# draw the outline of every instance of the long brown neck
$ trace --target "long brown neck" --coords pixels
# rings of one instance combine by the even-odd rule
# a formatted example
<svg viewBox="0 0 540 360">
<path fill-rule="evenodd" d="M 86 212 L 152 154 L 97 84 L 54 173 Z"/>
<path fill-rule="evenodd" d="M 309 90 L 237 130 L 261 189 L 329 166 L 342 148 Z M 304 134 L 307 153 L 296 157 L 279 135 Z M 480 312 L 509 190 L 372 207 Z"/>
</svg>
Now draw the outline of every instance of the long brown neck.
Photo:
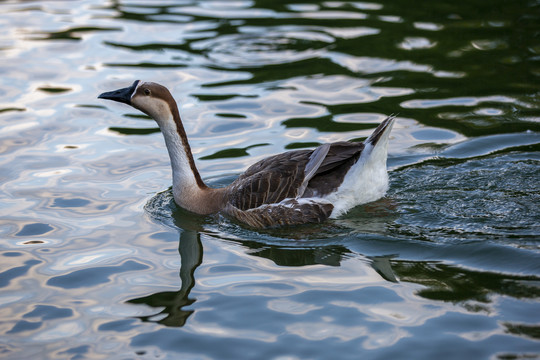
<svg viewBox="0 0 540 360">
<path fill-rule="evenodd" d="M 170 112 L 157 121 L 163 134 L 170 158 L 172 170 L 173 184 L 173 193 L 175 201 L 178 205 L 190 211 L 200 214 L 208 214 L 217 212 L 223 208 L 225 189 L 213 189 L 208 187 L 202 180 L 196 167 L 190 147 L 176 104 L 169 103 Z"/>
</svg>

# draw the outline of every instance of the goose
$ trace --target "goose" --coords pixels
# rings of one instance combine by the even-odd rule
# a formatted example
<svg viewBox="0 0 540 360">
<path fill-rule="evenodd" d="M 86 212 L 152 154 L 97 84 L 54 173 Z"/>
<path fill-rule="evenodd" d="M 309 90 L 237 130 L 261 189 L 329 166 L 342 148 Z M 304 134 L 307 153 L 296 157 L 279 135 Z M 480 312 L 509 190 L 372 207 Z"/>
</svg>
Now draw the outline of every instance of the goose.
<svg viewBox="0 0 540 360">
<path fill-rule="evenodd" d="M 323 222 L 329 218 L 337 218 L 355 206 L 377 200 L 384 196 L 388 188 L 388 176 L 386 167 L 388 140 L 395 119 L 393 115 L 386 118 L 363 143 L 343 141 L 323 144 L 312 150 L 308 149 L 294 150 L 264 158 L 251 166 L 228 186 L 221 188 L 209 188 L 202 179 L 196 166 L 176 102 L 167 88 L 160 84 L 136 80 L 131 86 L 100 94 L 97 98 L 111 100 L 129 105 L 145 113 L 156 121 L 163 135 L 170 159 L 172 171 L 172 190 L 175 203 L 188 211 L 202 215 L 221 213 L 239 222 L 255 228 L 262 228 Z"/>
</svg>

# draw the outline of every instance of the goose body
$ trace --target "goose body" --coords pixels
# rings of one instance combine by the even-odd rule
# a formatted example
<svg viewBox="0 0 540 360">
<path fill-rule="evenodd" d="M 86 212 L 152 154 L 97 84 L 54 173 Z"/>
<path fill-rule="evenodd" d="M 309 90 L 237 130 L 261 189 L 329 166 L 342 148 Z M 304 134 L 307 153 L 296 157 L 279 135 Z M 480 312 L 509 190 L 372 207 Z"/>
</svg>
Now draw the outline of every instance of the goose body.
<svg viewBox="0 0 540 360">
<path fill-rule="evenodd" d="M 394 121 L 392 116 L 385 119 L 363 143 L 351 142 L 338 142 L 321 145 L 313 150 L 295 150 L 268 157 L 252 165 L 231 184 L 223 188 L 210 188 L 202 180 L 195 164 L 189 144 L 176 103 L 169 91 L 160 84 L 136 80 L 130 87 L 103 93 L 98 97 L 131 105 L 153 118 L 160 127 L 171 160 L 174 200 L 179 206 L 195 213 L 204 215 L 221 212 L 241 222 L 256 228 L 319 222 L 342 215 L 355 206 L 376 200 L 383 196 L 388 188 L 388 178 L 386 166 L 388 138 Z"/>
</svg>

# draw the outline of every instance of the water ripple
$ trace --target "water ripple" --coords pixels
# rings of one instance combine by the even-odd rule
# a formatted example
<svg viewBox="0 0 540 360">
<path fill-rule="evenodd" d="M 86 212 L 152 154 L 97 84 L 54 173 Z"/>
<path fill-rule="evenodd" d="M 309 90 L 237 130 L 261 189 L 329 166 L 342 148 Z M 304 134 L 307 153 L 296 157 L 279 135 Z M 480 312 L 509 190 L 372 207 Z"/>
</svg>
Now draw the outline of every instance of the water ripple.
<svg viewBox="0 0 540 360">
<path fill-rule="evenodd" d="M 192 48 L 203 52 L 213 63 L 227 68 L 250 67 L 259 67 L 293 62 L 322 56 L 323 51 L 317 48 L 323 47 L 332 42 L 333 38 L 320 34 L 286 30 L 282 33 L 269 31 L 264 28 L 264 32 L 260 32 L 223 36 L 190 44 Z"/>
<path fill-rule="evenodd" d="M 430 2 L 353 1 L 292 2 L 167 0 L 158 2 L 77 0 L 68 2 L 2 2 L 0 45 L 0 197 L 0 287 L 0 354 L 15 359 L 44 358 L 327 358 L 356 359 L 360 357 L 433 359 L 450 354 L 457 358 L 528 358 L 538 354 L 538 326 L 530 315 L 538 312 L 538 251 L 539 87 L 538 2 L 521 0 Z M 389 156 L 391 187 L 385 199 L 353 209 L 347 216 L 316 226 L 254 231 L 221 216 L 198 216 L 178 208 L 172 198 L 170 165 L 158 126 L 128 106 L 96 99 L 99 93 L 128 85 L 138 78 L 166 84 L 180 104 L 180 111 L 200 172 L 211 186 L 225 186 L 256 160 L 288 149 L 311 148 L 328 141 L 363 140 L 386 115 L 399 113 L 390 141 Z M 436 342 L 442 346 L 417 346 Z"/>
</svg>

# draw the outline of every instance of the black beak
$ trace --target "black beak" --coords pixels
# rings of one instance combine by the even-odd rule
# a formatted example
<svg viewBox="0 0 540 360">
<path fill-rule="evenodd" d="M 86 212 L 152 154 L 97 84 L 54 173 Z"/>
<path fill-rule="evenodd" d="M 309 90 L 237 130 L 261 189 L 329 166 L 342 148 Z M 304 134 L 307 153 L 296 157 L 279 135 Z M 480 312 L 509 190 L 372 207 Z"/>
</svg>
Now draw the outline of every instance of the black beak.
<svg viewBox="0 0 540 360">
<path fill-rule="evenodd" d="M 99 95 L 98 98 L 106 99 L 115 101 L 131 105 L 131 97 L 135 90 L 140 80 L 136 80 L 130 87 L 123 88 L 109 92 L 105 92 Z"/>
</svg>

